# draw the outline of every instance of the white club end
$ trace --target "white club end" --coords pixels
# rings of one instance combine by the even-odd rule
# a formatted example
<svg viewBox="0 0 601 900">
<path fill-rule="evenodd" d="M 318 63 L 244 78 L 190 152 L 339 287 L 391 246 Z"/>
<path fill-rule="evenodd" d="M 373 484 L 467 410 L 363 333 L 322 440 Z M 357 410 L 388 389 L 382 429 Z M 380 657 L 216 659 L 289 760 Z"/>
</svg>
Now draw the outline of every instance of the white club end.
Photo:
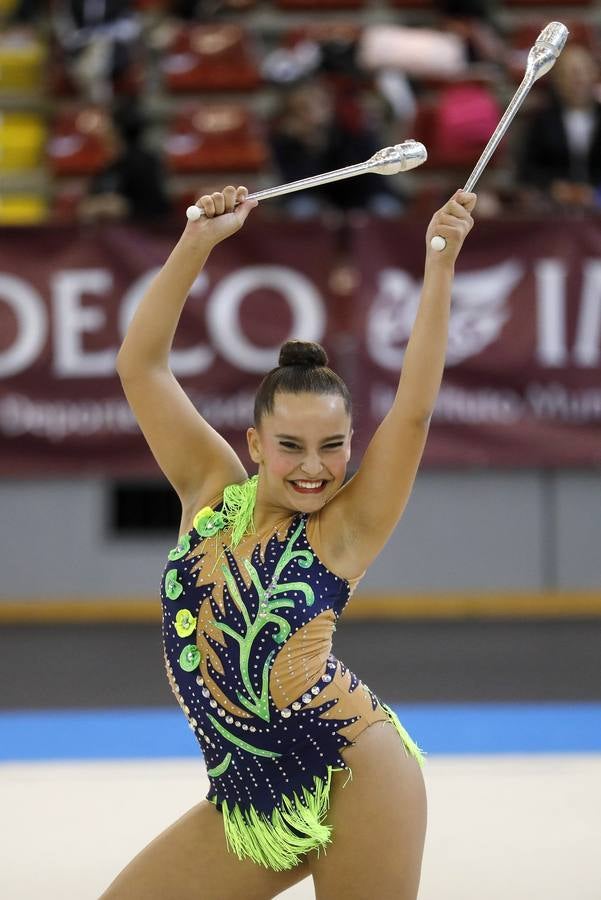
<svg viewBox="0 0 601 900">
<path fill-rule="evenodd" d="M 187 219 L 190 221 L 197 221 L 201 217 L 202 213 L 201 209 L 197 206 L 193 205 L 188 208 L 186 212 Z"/>
<path fill-rule="evenodd" d="M 431 239 L 431 248 L 435 251 L 439 252 L 444 250 L 446 246 L 446 242 L 445 238 L 437 235 Z"/>
</svg>

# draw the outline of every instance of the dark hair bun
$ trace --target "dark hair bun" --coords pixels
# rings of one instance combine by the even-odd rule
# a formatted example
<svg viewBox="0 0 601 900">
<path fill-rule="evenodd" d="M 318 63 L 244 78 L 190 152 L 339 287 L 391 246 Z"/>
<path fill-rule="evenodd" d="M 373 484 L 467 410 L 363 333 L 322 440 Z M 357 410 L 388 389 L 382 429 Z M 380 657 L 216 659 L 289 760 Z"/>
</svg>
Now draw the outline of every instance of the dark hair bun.
<svg viewBox="0 0 601 900">
<path fill-rule="evenodd" d="M 323 347 L 319 344 L 315 342 L 304 342 L 296 340 L 292 340 L 285 343 L 280 350 L 279 361 L 279 367 L 292 366 L 300 366 L 308 368 L 319 367 L 323 367 L 328 365 L 328 357 Z"/>
</svg>

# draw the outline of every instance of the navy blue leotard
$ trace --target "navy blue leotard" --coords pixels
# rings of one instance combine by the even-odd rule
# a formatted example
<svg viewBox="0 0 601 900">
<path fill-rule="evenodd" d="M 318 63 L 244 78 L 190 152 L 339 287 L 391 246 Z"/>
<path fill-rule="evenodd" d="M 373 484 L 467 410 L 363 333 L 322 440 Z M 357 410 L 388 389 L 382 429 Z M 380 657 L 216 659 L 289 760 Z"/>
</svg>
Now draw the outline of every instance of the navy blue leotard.
<svg viewBox="0 0 601 900">
<path fill-rule="evenodd" d="M 389 720 L 395 726 L 407 751 L 422 763 L 422 755 L 392 711 L 331 652 L 333 630 L 355 586 L 324 567 L 312 545 L 318 534 L 319 516 L 296 513 L 267 534 L 247 534 L 232 553 L 227 530 L 219 533 L 219 518 L 206 519 L 182 537 L 170 554 L 162 577 L 163 637 L 168 679 L 204 754 L 211 787 L 207 796 L 222 813 L 228 847 L 239 856 L 277 870 L 294 867 L 306 851 L 325 847 L 332 837 L 326 819 L 332 770 L 349 769 L 341 753 L 374 721 Z"/>
</svg>

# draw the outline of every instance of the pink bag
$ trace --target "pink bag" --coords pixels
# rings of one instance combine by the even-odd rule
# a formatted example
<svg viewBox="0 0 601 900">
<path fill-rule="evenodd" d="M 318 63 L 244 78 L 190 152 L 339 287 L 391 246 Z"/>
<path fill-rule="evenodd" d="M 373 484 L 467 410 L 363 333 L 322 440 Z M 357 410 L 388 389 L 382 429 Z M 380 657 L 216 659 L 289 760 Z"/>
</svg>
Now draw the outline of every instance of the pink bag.
<svg viewBox="0 0 601 900">
<path fill-rule="evenodd" d="M 495 129 L 501 117 L 501 113 L 497 101 L 488 88 L 480 84 L 463 83 L 446 87 L 441 90 L 435 116 L 433 142 L 439 154 L 446 160 L 447 164 L 462 164 L 471 160 L 475 161 Z"/>
</svg>

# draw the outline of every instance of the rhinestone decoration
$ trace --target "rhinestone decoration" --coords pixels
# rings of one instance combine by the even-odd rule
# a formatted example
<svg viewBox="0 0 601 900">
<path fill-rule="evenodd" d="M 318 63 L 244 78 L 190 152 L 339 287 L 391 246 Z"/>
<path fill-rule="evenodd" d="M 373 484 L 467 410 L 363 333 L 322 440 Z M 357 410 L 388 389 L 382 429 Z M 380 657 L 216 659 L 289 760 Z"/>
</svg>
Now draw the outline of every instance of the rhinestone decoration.
<svg viewBox="0 0 601 900">
<path fill-rule="evenodd" d="M 203 687 L 202 694 L 205 697 L 209 697 L 210 695 L 210 693 L 208 689 Z"/>
<path fill-rule="evenodd" d="M 221 717 L 225 717 L 226 714 L 224 710 L 220 708 L 219 710 L 218 708 L 218 715 Z"/>
<path fill-rule="evenodd" d="M 322 680 L 327 683 L 331 682 L 332 680 L 332 676 L 328 674 L 324 674 L 322 677 Z"/>
<path fill-rule="evenodd" d="M 311 689 L 311 692 L 315 695 L 319 694 L 320 690 L 321 689 L 317 686 L 313 686 Z"/>
<path fill-rule="evenodd" d="M 296 701 L 292 703 L 292 709 L 294 710 L 298 710 L 302 708 L 302 704 L 300 702 Z"/>
<path fill-rule="evenodd" d="M 218 702 L 213 699 L 210 700 L 210 705 L 212 708 L 216 708 L 218 704 L 216 703 Z"/>
<path fill-rule="evenodd" d="M 226 718 L 226 723 L 231 724 L 232 724 L 234 720 L 232 716 L 231 715 L 227 715 Z"/>
<path fill-rule="evenodd" d="M 311 694 L 307 693 L 302 695 L 302 699 L 303 703 L 310 703 L 313 698 Z"/>
<path fill-rule="evenodd" d="M 285 718 L 289 718 L 292 714 L 291 710 L 287 709 L 283 709 L 281 712 L 282 717 Z"/>
</svg>

